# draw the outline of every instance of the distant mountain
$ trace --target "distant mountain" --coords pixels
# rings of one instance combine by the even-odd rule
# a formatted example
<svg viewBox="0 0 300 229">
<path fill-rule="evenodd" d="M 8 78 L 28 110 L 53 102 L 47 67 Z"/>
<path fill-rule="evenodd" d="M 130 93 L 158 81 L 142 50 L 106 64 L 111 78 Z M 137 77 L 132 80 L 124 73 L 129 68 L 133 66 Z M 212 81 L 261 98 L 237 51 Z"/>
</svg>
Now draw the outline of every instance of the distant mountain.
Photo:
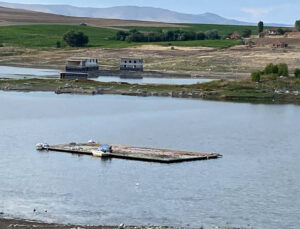
<svg viewBox="0 0 300 229">
<path fill-rule="evenodd" d="M 211 13 L 197 14 L 199 15 L 180 13 L 164 9 L 158 8 L 148 7 L 126 6 L 122 6 L 105 8 L 78 7 L 67 5 L 53 5 L 31 4 L 23 4 L 0 2 L 0 6 L 5 7 L 19 9 L 23 9 L 47 13 L 57 14 L 61 15 L 79 17 L 103 18 L 112 19 L 134 20 L 147 21 L 165 22 L 174 23 L 188 23 L 211 24 L 219 24 L 242 25 L 250 25 L 251 23 L 244 22 L 225 18 L 215 14 Z"/>
</svg>

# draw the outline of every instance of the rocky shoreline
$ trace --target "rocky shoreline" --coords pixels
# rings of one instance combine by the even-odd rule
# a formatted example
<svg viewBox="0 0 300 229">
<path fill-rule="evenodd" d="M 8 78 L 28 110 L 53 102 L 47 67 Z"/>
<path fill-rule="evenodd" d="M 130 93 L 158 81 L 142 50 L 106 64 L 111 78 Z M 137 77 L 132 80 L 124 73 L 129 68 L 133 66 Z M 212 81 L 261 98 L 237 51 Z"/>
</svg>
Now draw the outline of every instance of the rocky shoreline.
<svg viewBox="0 0 300 229">
<path fill-rule="evenodd" d="M 0 90 L 7 91 L 19 91 L 24 92 L 43 91 L 54 92 L 57 94 L 71 94 L 94 95 L 101 95 L 105 94 L 116 95 L 134 96 L 151 97 L 149 96 L 160 97 L 187 98 L 221 101 L 247 102 L 254 103 L 283 104 L 300 104 L 300 79 L 293 78 L 275 80 L 265 80 L 259 83 L 253 82 L 249 79 L 239 80 L 221 80 L 198 84 L 190 85 L 165 85 L 153 84 L 145 85 L 122 83 L 113 82 L 107 83 L 90 80 L 67 80 L 45 79 L 23 79 L 19 80 L 13 79 L 0 79 Z"/>
<path fill-rule="evenodd" d="M 158 226 L 129 226 L 122 224 L 118 226 L 107 226 L 101 225 L 95 226 L 91 226 L 85 225 L 87 226 L 79 225 L 72 225 L 70 224 L 66 225 L 51 223 L 45 223 L 36 221 L 32 221 L 19 219 L 10 219 L 0 218 L 0 228 L 3 229 L 12 229 L 10 228 L 19 229 L 72 229 L 183 229 L 187 228 L 191 229 L 195 229 L 197 228 L 185 227 L 180 227 Z M 236 227 L 216 227 L 212 228 L 207 228 L 210 229 L 250 229 L 252 228 Z M 204 229 L 204 227 L 198 227 L 198 229 Z"/>
</svg>

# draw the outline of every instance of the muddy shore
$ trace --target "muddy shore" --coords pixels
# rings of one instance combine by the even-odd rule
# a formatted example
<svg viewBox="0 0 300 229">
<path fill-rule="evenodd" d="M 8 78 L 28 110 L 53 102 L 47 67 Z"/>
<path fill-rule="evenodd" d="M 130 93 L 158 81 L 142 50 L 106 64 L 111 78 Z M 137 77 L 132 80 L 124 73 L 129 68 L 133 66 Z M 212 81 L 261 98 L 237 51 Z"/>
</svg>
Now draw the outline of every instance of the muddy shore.
<svg viewBox="0 0 300 229">
<path fill-rule="evenodd" d="M 180 227 L 158 226 L 129 226 L 125 225 L 113 226 L 91 226 L 75 225 L 67 224 L 69 225 L 55 224 L 50 224 L 41 222 L 24 220 L 18 219 L 8 219 L 0 218 L 0 229 L 9 229 L 13 228 L 18 229 L 55 229 L 108 229 L 184 229 L 185 227 Z M 216 227 L 212 228 L 208 228 L 211 229 L 251 229 L 253 228 L 235 227 Z M 198 228 L 204 229 L 204 227 L 200 227 Z M 186 228 L 192 229 L 193 228 L 187 227 Z"/>
<path fill-rule="evenodd" d="M 4 47 L 0 48 L 0 65 L 5 66 L 16 66 L 36 68 L 63 69 L 66 61 L 69 57 L 91 56 L 99 59 L 100 68 L 106 75 L 107 71 L 118 71 L 120 64 L 120 57 L 126 56 L 140 58 L 144 58 L 144 68 L 145 72 L 153 72 L 152 77 L 156 77 L 157 73 L 163 73 L 158 77 L 177 77 L 178 74 L 181 77 L 186 77 L 222 79 L 239 79 L 249 77 L 250 73 L 255 70 L 261 70 L 269 63 L 287 63 L 292 73 L 295 68 L 299 67 L 300 61 L 300 46 L 296 43 L 285 49 L 277 49 L 275 50 L 268 46 L 257 47 L 249 49 L 245 46 L 238 46 L 227 49 L 204 48 L 202 47 L 176 47 L 172 51 L 171 47 L 151 46 L 147 46 L 119 49 L 106 49 L 96 48 L 74 49 L 63 49 L 41 50 L 32 49 L 17 47 Z"/>
<path fill-rule="evenodd" d="M 300 104 L 300 79 L 294 78 L 289 78 L 274 80 L 266 79 L 259 83 L 252 82 L 250 79 L 236 80 L 221 80 L 198 84 L 190 85 L 164 85 L 154 84 L 144 85 L 112 82 L 107 83 L 90 80 L 67 80 L 45 79 L 23 79 L 19 80 L 9 79 L 0 79 L 0 90 L 7 91 L 15 91 L 26 92 L 41 91 L 54 92 L 57 94 L 71 94 L 94 95 L 100 95 L 109 94 L 114 95 L 137 96 L 150 97 L 148 96 L 163 97 L 187 98 L 213 100 L 218 101 L 226 101 L 275 104 Z"/>
</svg>

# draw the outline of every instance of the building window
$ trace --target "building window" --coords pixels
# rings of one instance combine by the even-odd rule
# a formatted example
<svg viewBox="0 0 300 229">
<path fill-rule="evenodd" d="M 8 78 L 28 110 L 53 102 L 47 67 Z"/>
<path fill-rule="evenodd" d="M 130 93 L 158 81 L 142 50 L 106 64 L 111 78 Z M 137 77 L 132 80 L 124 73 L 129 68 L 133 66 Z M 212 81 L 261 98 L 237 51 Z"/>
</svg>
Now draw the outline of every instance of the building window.
<svg viewBox="0 0 300 229">
<path fill-rule="evenodd" d="M 128 62 L 131 63 L 131 60 Z"/>
<path fill-rule="evenodd" d="M 133 62 L 136 63 L 136 60 Z"/>
</svg>

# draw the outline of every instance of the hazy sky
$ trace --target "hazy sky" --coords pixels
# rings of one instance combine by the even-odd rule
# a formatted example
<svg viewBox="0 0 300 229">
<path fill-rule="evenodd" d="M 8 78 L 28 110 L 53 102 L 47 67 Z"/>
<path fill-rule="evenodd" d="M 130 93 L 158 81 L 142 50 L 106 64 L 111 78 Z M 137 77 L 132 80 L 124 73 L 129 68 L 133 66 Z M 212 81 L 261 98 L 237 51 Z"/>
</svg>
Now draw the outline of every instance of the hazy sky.
<svg viewBox="0 0 300 229">
<path fill-rule="evenodd" d="M 0 0 L 0 1 L 21 3 L 54 4 L 69 4 L 77 6 L 104 7 L 127 5 L 148 6 L 164 8 L 180 12 L 198 14 L 206 12 L 218 13 L 219 15 L 244 21 L 257 22 L 258 20 L 262 20 L 266 22 L 273 22 L 278 23 L 293 24 L 296 19 L 300 19 L 300 0 L 222 0 L 168 0 Z"/>
</svg>

